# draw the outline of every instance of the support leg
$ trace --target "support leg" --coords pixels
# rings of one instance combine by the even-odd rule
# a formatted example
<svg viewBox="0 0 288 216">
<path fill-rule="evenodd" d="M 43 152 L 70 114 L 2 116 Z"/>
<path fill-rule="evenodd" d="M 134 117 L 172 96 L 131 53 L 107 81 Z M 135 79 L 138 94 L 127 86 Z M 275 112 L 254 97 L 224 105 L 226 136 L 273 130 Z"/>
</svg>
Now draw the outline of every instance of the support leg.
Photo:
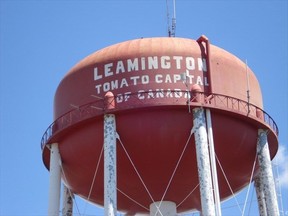
<svg viewBox="0 0 288 216">
<path fill-rule="evenodd" d="M 206 126 L 205 114 L 203 108 L 193 108 L 193 122 L 195 129 L 195 134 L 194 132 L 195 137 L 196 151 L 197 159 L 198 171 L 200 186 L 201 203 L 202 211 L 203 216 L 215 216 L 215 207 L 214 203 L 213 194 L 211 174 L 210 161 L 209 157 L 208 146 Z"/>
<path fill-rule="evenodd" d="M 62 216 L 73 216 L 73 196 L 70 192 L 68 188 L 64 185 L 63 190 L 63 201 Z"/>
<path fill-rule="evenodd" d="M 49 216 L 57 216 L 59 215 L 60 205 L 60 198 L 61 180 L 61 176 L 60 157 L 58 143 L 54 143 L 51 145 L 50 154 L 50 176 L 49 195 L 48 215 Z"/>
<path fill-rule="evenodd" d="M 274 180 L 273 175 L 271 162 L 269 149 L 267 137 L 267 131 L 260 129 L 258 131 L 258 139 L 257 148 L 258 160 L 260 168 L 260 172 L 261 184 L 263 184 L 263 189 L 267 214 L 269 216 L 279 216 L 279 211 L 276 193 Z"/>
<path fill-rule="evenodd" d="M 259 215 L 262 216 L 267 216 L 265 201 L 263 190 L 263 185 L 261 183 L 261 176 L 260 178 L 261 173 L 260 172 L 256 178 L 255 177 L 254 183 L 256 191 L 257 198 L 259 211 Z"/>
<path fill-rule="evenodd" d="M 116 172 L 117 171 L 116 164 L 116 130 L 115 115 L 111 114 L 108 114 L 104 115 L 104 207 L 105 215 L 108 216 L 116 216 L 117 212 L 117 205 Z"/>
<path fill-rule="evenodd" d="M 104 117 L 104 212 L 105 216 L 117 216 L 117 181 L 116 152 L 116 122 L 114 114 L 105 114 Z M 115 108 L 115 101 L 114 96 L 112 92 L 106 92 L 105 97 L 104 110 L 109 111 Z"/>
<path fill-rule="evenodd" d="M 215 212 L 217 216 L 221 216 L 222 215 L 221 210 L 221 204 L 219 191 L 219 187 L 218 180 L 216 163 L 215 156 L 214 140 L 213 135 L 213 130 L 212 125 L 211 114 L 210 109 L 206 109 L 207 126 L 208 134 L 209 145 L 210 155 L 211 167 L 214 192 L 215 206 Z"/>
</svg>

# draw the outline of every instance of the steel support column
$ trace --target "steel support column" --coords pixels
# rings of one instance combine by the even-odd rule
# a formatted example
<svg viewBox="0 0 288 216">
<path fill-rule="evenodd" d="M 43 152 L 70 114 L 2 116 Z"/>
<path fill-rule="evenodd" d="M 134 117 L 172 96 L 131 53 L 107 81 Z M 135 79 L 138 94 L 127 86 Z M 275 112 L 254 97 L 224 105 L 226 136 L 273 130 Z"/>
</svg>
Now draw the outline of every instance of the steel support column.
<svg viewBox="0 0 288 216">
<path fill-rule="evenodd" d="M 104 210 L 105 216 L 117 216 L 117 182 L 116 151 L 116 122 L 114 114 L 105 114 L 104 117 Z M 114 108 L 113 104 L 114 100 L 114 95 L 110 92 L 108 92 L 105 97 L 106 101 L 106 109 L 108 110 Z"/>
<path fill-rule="evenodd" d="M 258 159 L 260 170 L 260 181 L 262 186 L 263 184 L 263 191 L 265 200 L 266 210 L 268 216 L 277 216 L 279 215 L 279 211 L 276 192 L 274 180 L 273 175 L 271 162 L 269 149 L 267 137 L 267 131 L 259 128 L 258 133 L 258 138 L 257 149 Z"/>
<path fill-rule="evenodd" d="M 61 174 L 60 159 L 61 161 L 58 145 L 58 143 L 52 143 L 50 147 L 50 175 L 49 194 L 48 214 L 48 216 L 57 216 L 59 215 L 60 205 L 60 200 L 61 180 Z"/>
<path fill-rule="evenodd" d="M 218 179 L 216 162 L 215 158 L 216 158 L 215 154 L 214 141 L 213 134 L 212 121 L 210 109 L 206 109 L 207 127 L 209 144 L 210 158 L 213 184 L 214 191 L 215 207 L 215 212 L 217 216 L 221 216 L 222 215 L 221 210 L 221 203 L 220 199 L 219 188 Z"/>
<path fill-rule="evenodd" d="M 73 216 L 73 193 L 72 195 L 68 188 L 64 185 L 63 190 L 63 201 L 62 205 L 63 203 L 62 212 L 62 216 Z"/>
<path fill-rule="evenodd" d="M 207 136 L 206 126 L 206 122 L 204 110 L 201 106 L 201 108 L 193 108 L 193 122 L 195 129 L 195 134 L 194 132 L 196 148 L 197 162 L 200 187 L 202 215 L 205 216 L 215 216 L 215 208 L 213 196 L 213 192 L 211 174 L 210 161 L 209 156 Z"/>
<path fill-rule="evenodd" d="M 256 176 L 254 180 L 254 184 L 256 191 L 257 199 L 258 203 L 259 215 L 262 216 L 267 216 L 265 201 L 263 190 L 263 185 L 261 183 L 261 176 L 260 178 L 261 173 L 259 173 L 258 176 Z"/>
</svg>

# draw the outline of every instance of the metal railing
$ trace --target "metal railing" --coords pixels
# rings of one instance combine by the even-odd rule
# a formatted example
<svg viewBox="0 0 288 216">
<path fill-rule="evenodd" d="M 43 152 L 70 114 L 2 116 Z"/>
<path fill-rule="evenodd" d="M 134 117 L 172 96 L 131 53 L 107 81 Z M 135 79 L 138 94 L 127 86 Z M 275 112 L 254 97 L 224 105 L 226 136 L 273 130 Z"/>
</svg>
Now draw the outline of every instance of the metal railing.
<svg viewBox="0 0 288 216">
<path fill-rule="evenodd" d="M 177 105 L 186 105 L 189 107 L 208 107 L 214 109 L 218 109 L 225 110 L 243 115 L 257 120 L 267 125 L 278 137 L 278 129 L 277 125 L 270 115 L 260 108 L 243 100 L 228 96 L 219 94 L 212 94 L 208 95 L 202 92 L 195 93 L 191 94 L 190 92 L 179 90 L 163 90 L 159 91 L 147 91 L 115 96 L 114 101 L 116 105 L 114 109 L 108 112 L 115 112 L 123 110 L 147 107 Z M 98 100 L 79 106 L 57 118 L 47 129 L 44 133 L 41 140 L 41 148 L 43 149 L 46 144 L 48 144 L 52 137 L 67 128 L 77 123 L 100 116 L 107 112 L 105 103 L 105 99 L 96 99 Z"/>
</svg>

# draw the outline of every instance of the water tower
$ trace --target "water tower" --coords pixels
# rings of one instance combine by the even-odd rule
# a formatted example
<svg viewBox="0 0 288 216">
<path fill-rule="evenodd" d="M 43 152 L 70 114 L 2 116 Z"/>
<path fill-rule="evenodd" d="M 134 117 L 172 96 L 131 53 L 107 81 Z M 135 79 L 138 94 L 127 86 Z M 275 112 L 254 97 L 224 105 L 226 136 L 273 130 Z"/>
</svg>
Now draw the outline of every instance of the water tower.
<svg viewBox="0 0 288 216">
<path fill-rule="evenodd" d="M 59 85 L 55 95 L 54 108 L 54 122 L 49 126 L 42 139 L 41 145 L 44 164 L 50 171 L 49 215 L 59 214 L 60 181 L 62 180 L 69 192 L 65 202 L 69 203 L 69 195 L 76 194 L 100 206 L 104 206 L 106 215 L 114 215 L 117 210 L 132 215 L 139 213 L 155 215 L 170 215 L 198 209 L 204 215 L 220 215 L 219 203 L 249 184 L 251 177 L 256 181 L 260 212 L 277 215 L 278 209 L 270 161 L 278 150 L 278 130 L 274 121 L 263 109 L 262 97 L 259 84 L 254 74 L 245 63 L 221 48 L 211 45 L 204 35 L 197 40 L 171 37 L 138 39 L 124 42 L 107 47 L 92 54 L 81 61 L 68 72 Z M 69 204 L 63 211 L 71 211 Z"/>
</svg>

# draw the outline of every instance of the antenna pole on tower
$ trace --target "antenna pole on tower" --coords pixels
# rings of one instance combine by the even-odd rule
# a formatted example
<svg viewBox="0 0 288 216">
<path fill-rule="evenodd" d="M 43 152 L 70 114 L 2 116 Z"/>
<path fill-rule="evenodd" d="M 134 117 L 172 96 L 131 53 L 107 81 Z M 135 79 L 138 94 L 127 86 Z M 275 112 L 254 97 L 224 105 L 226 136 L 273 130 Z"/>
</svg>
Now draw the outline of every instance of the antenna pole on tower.
<svg viewBox="0 0 288 216">
<path fill-rule="evenodd" d="M 247 95 L 248 109 L 248 114 L 246 115 L 249 115 L 250 111 L 250 83 L 248 69 L 247 58 L 245 63 L 246 67 L 246 71 L 247 85 Z"/>
<path fill-rule="evenodd" d="M 172 29 L 171 36 L 174 37 L 175 37 L 176 29 L 176 0 L 173 0 L 173 10 L 172 25 Z"/>
<path fill-rule="evenodd" d="M 169 11 L 168 0 L 166 0 L 167 16 L 168 33 L 168 36 L 171 37 L 175 37 L 176 27 L 176 0 L 173 0 L 173 13 L 172 22 L 172 26 L 170 26 L 170 16 Z"/>
</svg>

